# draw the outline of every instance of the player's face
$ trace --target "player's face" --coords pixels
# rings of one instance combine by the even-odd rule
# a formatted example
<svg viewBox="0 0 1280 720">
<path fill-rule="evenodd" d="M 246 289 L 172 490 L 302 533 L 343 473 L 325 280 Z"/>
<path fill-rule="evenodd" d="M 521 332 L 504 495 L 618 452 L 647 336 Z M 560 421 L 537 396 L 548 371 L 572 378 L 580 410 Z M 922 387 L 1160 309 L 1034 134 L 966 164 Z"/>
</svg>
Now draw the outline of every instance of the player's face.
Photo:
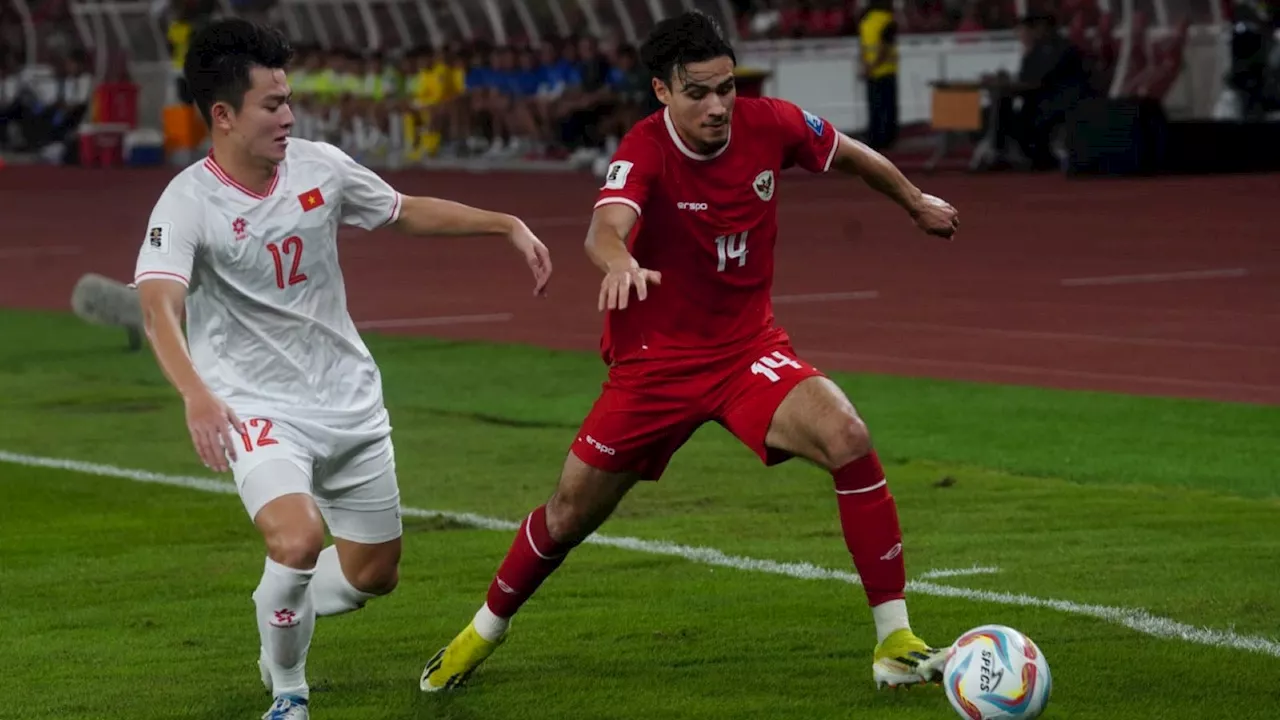
<svg viewBox="0 0 1280 720">
<path fill-rule="evenodd" d="M 229 111 L 230 133 L 235 136 L 250 157 L 276 163 L 284 160 L 288 137 L 295 119 L 289 103 L 291 93 L 284 70 L 253 67 L 250 76 L 252 85 L 246 93 L 240 111 Z"/>
<path fill-rule="evenodd" d="M 683 138 L 695 145 L 702 152 L 714 151 L 727 142 L 736 93 L 733 60 L 725 56 L 701 62 L 690 63 L 673 71 L 670 85 L 654 80 L 654 87 L 656 95 L 669 109 L 672 120 Z"/>
</svg>

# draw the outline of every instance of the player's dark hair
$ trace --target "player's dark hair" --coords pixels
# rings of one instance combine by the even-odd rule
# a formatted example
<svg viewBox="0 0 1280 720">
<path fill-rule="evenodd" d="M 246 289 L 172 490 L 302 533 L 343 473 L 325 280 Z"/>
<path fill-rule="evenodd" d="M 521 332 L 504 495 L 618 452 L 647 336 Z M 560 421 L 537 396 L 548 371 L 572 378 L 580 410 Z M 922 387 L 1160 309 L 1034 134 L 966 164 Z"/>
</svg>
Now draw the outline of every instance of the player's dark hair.
<svg viewBox="0 0 1280 720">
<path fill-rule="evenodd" d="M 218 102 L 225 102 L 238 111 L 242 105 L 245 94 L 252 86 L 250 71 L 255 65 L 273 70 L 287 68 L 295 53 L 285 37 L 279 30 L 237 18 L 228 18 L 211 23 L 196 33 L 192 40 L 184 61 L 184 78 L 190 93 L 205 122 L 211 125 L 211 107 Z"/>
<path fill-rule="evenodd" d="M 718 24 L 709 16 L 699 11 L 689 11 L 660 21 L 650 32 L 640 49 L 640 59 L 652 77 L 670 85 L 675 72 L 683 73 L 686 65 L 726 56 L 736 63 L 736 56 L 732 47 L 724 37 Z"/>
</svg>

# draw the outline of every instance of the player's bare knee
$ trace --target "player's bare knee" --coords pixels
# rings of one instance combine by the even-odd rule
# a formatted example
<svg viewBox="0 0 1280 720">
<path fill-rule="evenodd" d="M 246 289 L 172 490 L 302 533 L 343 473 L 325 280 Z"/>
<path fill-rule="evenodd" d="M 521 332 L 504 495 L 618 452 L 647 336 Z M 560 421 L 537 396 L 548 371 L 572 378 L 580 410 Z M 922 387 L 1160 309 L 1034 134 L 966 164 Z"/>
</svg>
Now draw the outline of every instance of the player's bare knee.
<svg viewBox="0 0 1280 720">
<path fill-rule="evenodd" d="M 322 527 L 303 526 L 278 529 L 265 537 L 269 557 L 276 562 L 291 568 L 306 569 L 314 568 L 320 553 L 323 548 L 324 536 Z"/>
<path fill-rule="evenodd" d="M 546 505 L 546 516 L 548 531 L 557 543 L 571 546 L 579 543 L 592 533 L 608 518 L 619 501 L 634 483 L 635 479 L 628 475 L 606 472 L 587 465 L 571 453 L 568 458 L 558 487 Z"/>
<path fill-rule="evenodd" d="M 872 449 L 872 443 L 867 425 L 854 413 L 850 412 L 840 414 L 831 421 L 822 434 L 820 442 L 822 454 L 825 456 L 826 464 L 832 469 L 838 468 L 868 454 Z"/>
<path fill-rule="evenodd" d="M 356 573 L 356 577 L 348 579 L 356 589 L 369 594 L 381 596 L 388 595 L 396 589 L 399 580 L 398 563 L 373 563 L 362 568 Z"/>
<path fill-rule="evenodd" d="M 567 545 L 578 544 L 595 529 L 591 527 L 592 507 L 584 493 L 557 489 L 546 505 L 546 519 L 548 532 L 557 543 Z"/>
</svg>

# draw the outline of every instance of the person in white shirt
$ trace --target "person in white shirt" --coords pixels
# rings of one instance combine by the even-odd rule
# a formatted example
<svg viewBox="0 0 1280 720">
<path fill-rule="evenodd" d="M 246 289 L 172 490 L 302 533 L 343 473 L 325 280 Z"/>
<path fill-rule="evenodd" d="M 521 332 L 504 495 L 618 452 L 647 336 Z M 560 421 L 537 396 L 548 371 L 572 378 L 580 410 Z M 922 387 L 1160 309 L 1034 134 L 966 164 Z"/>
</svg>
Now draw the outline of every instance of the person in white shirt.
<svg viewBox="0 0 1280 720">
<path fill-rule="evenodd" d="M 89 71 L 87 60 L 82 51 L 75 51 L 60 62 L 60 70 L 57 81 L 57 99 L 48 114 L 48 142 L 63 142 L 76 131 L 89 113 L 96 84 L 93 73 Z"/>
<path fill-rule="evenodd" d="M 219 472 L 231 471 L 246 510 L 266 542 L 265 570 L 254 597 L 261 644 L 258 663 L 273 697 L 268 720 L 301 720 L 309 717 L 305 663 L 316 616 L 346 613 L 395 588 L 402 532 L 390 423 L 384 404 L 379 370 L 350 318 L 335 240 L 339 224 L 371 229 L 389 226 L 413 235 L 494 234 L 506 237 L 533 271 L 536 295 L 543 295 L 553 268 L 546 248 L 520 219 L 440 199 L 404 196 L 334 146 L 289 138 L 293 119 L 286 73 L 293 50 L 278 31 L 235 18 L 210 24 L 193 38 L 183 69 L 191 94 L 212 133 L 212 153 L 175 176 L 155 205 L 137 259 L 135 278 L 147 336 L 160 366 L 184 400 L 190 436 L 204 464 Z M 324 548 L 326 524 L 335 543 Z M 185 310 L 187 337 L 180 323 Z"/>
<path fill-rule="evenodd" d="M 20 96 L 23 89 L 20 73 L 15 60 L 5 51 L 0 51 L 0 149 L 5 149 L 9 143 L 8 122 L 20 118 Z"/>
</svg>

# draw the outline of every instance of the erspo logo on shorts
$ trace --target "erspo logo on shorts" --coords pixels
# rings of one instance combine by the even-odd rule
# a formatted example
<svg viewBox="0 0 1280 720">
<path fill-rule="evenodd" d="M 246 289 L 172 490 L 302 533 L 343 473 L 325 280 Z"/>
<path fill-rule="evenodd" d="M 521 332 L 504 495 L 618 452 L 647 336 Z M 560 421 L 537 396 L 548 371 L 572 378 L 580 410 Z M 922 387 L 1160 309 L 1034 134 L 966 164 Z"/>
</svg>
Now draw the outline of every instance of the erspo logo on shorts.
<svg viewBox="0 0 1280 720">
<path fill-rule="evenodd" d="M 616 455 L 616 450 L 599 442 L 590 435 L 586 435 L 585 440 L 586 442 L 598 451 L 607 455 Z"/>
</svg>

